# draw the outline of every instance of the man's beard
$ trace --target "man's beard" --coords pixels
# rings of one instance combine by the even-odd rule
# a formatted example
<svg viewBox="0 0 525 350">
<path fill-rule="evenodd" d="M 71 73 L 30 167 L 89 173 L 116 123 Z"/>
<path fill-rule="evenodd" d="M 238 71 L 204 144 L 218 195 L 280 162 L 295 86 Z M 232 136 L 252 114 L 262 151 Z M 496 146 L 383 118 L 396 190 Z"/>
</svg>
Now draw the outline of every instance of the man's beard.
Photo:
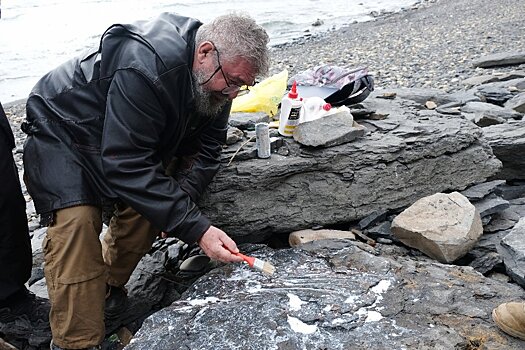
<svg viewBox="0 0 525 350">
<path fill-rule="evenodd" d="M 193 71 L 192 74 L 193 83 L 194 103 L 193 105 L 197 113 L 206 116 L 216 116 L 223 108 L 227 104 L 228 100 L 227 96 L 220 93 L 220 98 L 216 92 L 205 91 L 200 83 L 205 81 L 210 77 L 205 75 L 205 73 L 200 71 Z"/>
</svg>

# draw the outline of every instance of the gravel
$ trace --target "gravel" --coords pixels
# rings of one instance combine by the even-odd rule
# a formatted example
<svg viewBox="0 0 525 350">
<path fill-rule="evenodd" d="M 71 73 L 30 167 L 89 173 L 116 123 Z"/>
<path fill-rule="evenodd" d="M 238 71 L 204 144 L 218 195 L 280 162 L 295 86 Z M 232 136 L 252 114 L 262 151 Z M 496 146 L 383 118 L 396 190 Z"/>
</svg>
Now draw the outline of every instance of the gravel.
<svg viewBox="0 0 525 350">
<path fill-rule="evenodd" d="M 304 37 L 293 42 L 272 48 L 272 74 L 287 68 L 291 76 L 296 73 L 320 64 L 336 65 L 349 68 L 361 66 L 368 66 L 376 81 L 376 88 L 397 87 L 411 87 L 438 88 L 449 92 L 463 89 L 462 80 L 474 76 L 519 70 L 525 70 L 525 65 L 492 69 L 473 68 L 472 60 L 493 53 L 516 51 L 525 52 L 525 0 L 499 0 L 495 1 L 481 0 L 430 0 L 421 2 L 412 8 L 399 13 L 382 15 L 373 21 L 350 24 L 346 27 L 316 36 Z"/>
</svg>

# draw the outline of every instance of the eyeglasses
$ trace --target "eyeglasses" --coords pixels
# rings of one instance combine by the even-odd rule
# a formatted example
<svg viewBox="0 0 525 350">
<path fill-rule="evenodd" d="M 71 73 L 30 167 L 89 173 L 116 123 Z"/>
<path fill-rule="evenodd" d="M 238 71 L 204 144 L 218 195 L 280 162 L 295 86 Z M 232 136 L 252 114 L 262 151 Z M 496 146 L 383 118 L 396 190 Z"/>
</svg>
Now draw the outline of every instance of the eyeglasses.
<svg viewBox="0 0 525 350">
<path fill-rule="evenodd" d="M 220 92 L 225 95 L 229 95 L 233 93 L 237 93 L 237 96 L 241 96 L 246 94 L 250 92 L 248 85 L 240 86 L 233 83 L 230 85 L 221 65 L 219 56 L 219 52 L 216 46 L 212 43 L 214 45 L 217 56 L 218 66 L 210 77 L 204 82 L 199 85 L 203 85 L 207 83 L 220 71 L 227 86 Z"/>
</svg>

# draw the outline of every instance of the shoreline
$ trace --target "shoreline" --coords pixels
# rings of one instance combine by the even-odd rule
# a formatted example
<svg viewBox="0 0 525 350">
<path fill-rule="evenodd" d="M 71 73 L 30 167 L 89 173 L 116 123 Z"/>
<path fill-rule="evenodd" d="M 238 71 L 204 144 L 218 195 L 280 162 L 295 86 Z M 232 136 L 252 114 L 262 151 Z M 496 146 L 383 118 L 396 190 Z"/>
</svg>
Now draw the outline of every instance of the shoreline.
<svg viewBox="0 0 525 350">
<path fill-rule="evenodd" d="M 525 65 L 488 69 L 474 68 L 471 63 L 476 58 L 492 53 L 512 51 L 525 51 L 525 6 L 515 6 L 516 2 L 512 0 L 501 0 L 496 3 L 486 0 L 423 0 L 410 7 L 397 12 L 386 12 L 378 13 L 374 20 L 350 23 L 343 27 L 316 34 L 308 33 L 287 43 L 274 45 L 270 49 L 271 64 L 270 76 L 287 68 L 290 77 L 297 73 L 320 64 L 327 64 L 350 68 L 368 66 L 370 73 L 374 76 L 376 89 L 406 87 L 431 88 L 443 89 L 446 93 L 463 89 L 462 81 L 471 77 L 485 74 L 504 73 L 517 70 L 525 70 Z M 26 98 L 1 103 L 6 108 L 25 103 Z"/>
<path fill-rule="evenodd" d="M 451 92 L 463 89 L 462 81 L 471 77 L 486 74 L 503 73 L 518 70 L 525 70 L 525 65 L 489 69 L 473 68 L 472 60 L 493 53 L 525 50 L 525 6 L 517 6 L 516 2 L 511 0 L 503 0 L 496 2 L 485 0 L 431 0 L 421 2 L 417 9 L 387 14 L 372 21 L 353 23 L 345 27 L 325 33 L 300 39 L 272 49 L 272 74 L 288 69 L 290 77 L 297 73 L 320 64 L 327 64 L 350 68 L 361 66 L 368 66 L 375 79 L 376 88 L 416 87 L 421 88 L 436 88 Z"/>
<path fill-rule="evenodd" d="M 112 0 L 94 5 L 82 0 L 78 5 L 88 12 L 113 7 L 115 12 L 83 26 L 72 24 L 69 33 L 62 33 L 58 28 L 66 24 L 61 20 L 39 34 L 44 39 L 29 46 L 23 44 L 32 40 L 23 36 L 7 37 L 0 40 L 5 46 L 6 52 L 0 55 L 4 63 L 4 71 L 0 80 L 0 102 L 12 102 L 27 96 L 38 79 L 50 70 L 87 49 L 98 45 L 100 35 L 113 23 L 130 23 L 138 20 L 152 18 L 167 10 L 180 13 L 207 22 L 218 14 L 233 11 L 246 11 L 266 28 L 271 38 L 269 47 L 289 42 L 298 37 L 318 34 L 339 28 L 354 20 L 365 21 L 377 16 L 412 7 L 416 3 L 433 0 L 399 0 L 392 2 L 381 0 L 374 1 L 369 4 L 353 1 L 353 7 L 341 0 L 335 3 L 319 1 L 300 5 L 295 11 L 290 7 L 279 10 L 277 5 L 269 9 L 261 9 L 262 1 L 251 4 L 231 3 L 224 9 L 221 1 L 210 3 L 199 1 L 184 10 L 176 7 L 165 8 L 160 1 L 154 1 L 146 12 L 139 16 L 129 8 L 123 9 L 118 1 Z M 36 4 L 19 4 L 7 8 L 7 16 L 0 23 L 3 30 L 17 32 L 32 25 L 40 25 L 38 21 L 28 22 L 28 18 L 39 14 L 42 19 L 47 7 Z M 67 12 L 69 7 L 65 0 L 58 0 L 56 6 L 57 10 L 63 9 Z M 294 14 L 295 20 L 290 20 L 290 14 Z M 16 51 L 17 55 L 8 54 Z M 280 3 L 273 1 L 274 6 Z M 47 41 L 44 46 L 41 41 Z M 131 6 L 145 6 L 136 4 Z"/>
<path fill-rule="evenodd" d="M 371 19 L 363 21 L 357 21 L 355 20 L 339 27 L 335 27 L 335 26 L 324 31 L 312 33 L 308 30 L 301 36 L 294 38 L 287 42 L 275 44 L 270 46 L 270 49 L 285 49 L 288 47 L 295 45 L 300 45 L 305 44 L 306 41 L 314 39 L 321 39 L 326 36 L 328 36 L 332 33 L 345 29 L 352 25 L 359 25 L 364 23 L 384 20 L 392 16 L 422 9 L 424 7 L 432 6 L 442 0 L 419 0 L 409 7 L 403 7 L 396 11 L 391 11 L 385 10 L 379 11 L 371 11 L 368 15 Z"/>
</svg>

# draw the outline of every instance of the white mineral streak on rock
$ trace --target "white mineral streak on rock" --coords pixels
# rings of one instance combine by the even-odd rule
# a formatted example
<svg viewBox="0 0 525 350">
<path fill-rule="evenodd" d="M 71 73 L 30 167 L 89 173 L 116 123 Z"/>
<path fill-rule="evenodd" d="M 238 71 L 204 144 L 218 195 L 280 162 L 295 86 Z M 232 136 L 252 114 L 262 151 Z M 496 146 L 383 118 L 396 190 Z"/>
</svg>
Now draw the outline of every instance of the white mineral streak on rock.
<svg viewBox="0 0 525 350">
<path fill-rule="evenodd" d="M 253 271 L 248 268 L 244 266 L 240 266 L 233 272 L 231 277 L 226 280 L 229 281 L 236 281 L 247 280 L 251 280 L 254 274 Z"/>
<path fill-rule="evenodd" d="M 305 334 L 312 334 L 316 332 L 317 330 L 317 325 L 309 325 L 294 317 L 288 315 L 288 322 L 290 325 L 291 329 L 295 332 Z"/>
<path fill-rule="evenodd" d="M 389 280 L 381 280 L 377 285 L 372 288 L 371 287 L 371 291 L 377 294 L 381 294 L 387 291 L 388 289 L 391 285 L 391 281 Z"/>
<path fill-rule="evenodd" d="M 348 297 L 347 298 L 344 302 L 344 303 L 351 304 L 355 303 L 359 298 L 360 297 L 356 295 L 352 295 Z"/>
<path fill-rule="evenodd" d="M 262 286 L 260 284 L 256 284 L 247 288 L 247 292 L 252 294 L 257 293 L 262 291 Z"/>
<path fill-rule="evenodd" d="M 290 308 L 288 308 L 292 311 L 298 311 L 301 309 L 301 305 L 303 304 L 307 304 L 307 302 L 302 301 L 298 296 L 294 294 L 288 293 L 287 296 L 288 296 L 290 300 L 289 301 Z"/>
<path fill-rule="evenodd" d="M 190 312 L 194 310 L 193 308 L 194 307 L 190 305 L 188 306 L 181 306 L 176 308 L 177 312 L 186 312 L 186 313 Z"/>
<path fill-rule="evenodd" d="M 333 320 L 332 320 L 331 324 L 335 326 L 340 325 L 345 323 L 347 322 L 343 319 L 341 318 L 337 318 Z"/>
<path fill-rule="evenodd" d="M 205 299 L 198 299 L 188 300 L 188 303 L 193 306 L 201 306 L 210 303 L 215 303 L 219 301 L 220 299 L 216 297 L 208 297 Z"/>
<path fill-rule="evenodd" d="M 366 315 L 365 323 L 372 322 L 376 322 L 382 319 L 383 317 L 380 313 L 376 311 L 368 310 L 368 309 L 364 307 L 362 308 L 361 308 L 355 313 L 360 316 L 362 315 Z"/>
<path fill-rule="evenodd" d="M 383 298 L 382 294 L 388 290 L 388 289 L 391 285 L 391 281 L 387 280 L 381 280 L 378 284 L 370 289 L 373 293 L 377 295 L 376 299 L 374 303 L 371 307 L 376 307 L 376 306 L 379 302 L 383 300 Z"/>
<path fill-rule="evenodd" d="M 375 311 L 368 311 L 368 313 L 367 317 L 365 321 L 365 323 L 372 322 L 376 322 L 382 319 L 383 319 L 383 317 L 379 312 Z"/>
<path fill-rule="evenodd" d="M 383 308 L 376 308 L 377 303 L 384 299 L 383 298 L 382 294 L 388 290 L 392 283 L 390 280 L 381 280 L 379 283 L 370 289 L 371 292 L 377 295 L 375 302 L 371 306 L 367 307 L 363 307 L 359 309 L 356 313 L 358 315 L 366 315 L 365 323 L 371 322 L 375 322 L 379 321 L 384 318 L 381 313 L 377 311 Z M 375 310 L 370 310 L 371 308 L 375 308 Z M 352 302 L 356 300 L 352 300 L 348 302 Z M 345 302 L 346 302 L 350 299 L 348 298 Z"/>
</svg>

